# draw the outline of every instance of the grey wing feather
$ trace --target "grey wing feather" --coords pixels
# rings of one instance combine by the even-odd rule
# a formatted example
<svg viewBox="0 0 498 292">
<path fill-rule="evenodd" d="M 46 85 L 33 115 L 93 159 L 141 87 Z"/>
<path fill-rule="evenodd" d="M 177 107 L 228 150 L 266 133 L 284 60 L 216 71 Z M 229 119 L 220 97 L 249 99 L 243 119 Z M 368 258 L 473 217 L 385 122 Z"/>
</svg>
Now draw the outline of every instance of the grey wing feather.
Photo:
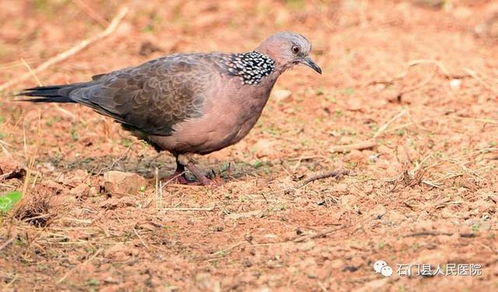
<svg viewBox="0 0 498 292">
<path fill-rule="evenodd" d="M 112 117 L 128 128 L 155 135 L 171 135 L 174 125 L 189 118 L 200 116 L 205 92 L 209 82 L 210 66 L 201 55 L 191 54 L 189 55 L 174 55 L 154 60 L 136 67 L 124 69 L 106 74 L 97 75 L 93 77 L 93 81 L 71 91 L 69 97 L 73 100 L 88 105 L 98 112 Z"/>
</svg>

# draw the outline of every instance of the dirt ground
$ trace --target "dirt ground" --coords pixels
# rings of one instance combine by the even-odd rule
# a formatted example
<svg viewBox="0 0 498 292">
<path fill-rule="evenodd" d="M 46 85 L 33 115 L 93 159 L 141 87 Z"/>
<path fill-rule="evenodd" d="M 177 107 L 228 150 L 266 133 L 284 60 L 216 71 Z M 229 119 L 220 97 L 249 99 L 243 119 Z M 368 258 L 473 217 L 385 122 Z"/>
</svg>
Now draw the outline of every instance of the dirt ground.
<svg viewBox="0 0 498 292">
<path fill-rule="evenodd" d="M 0 291 L 10 291 L 476 291 L 498 291 L 498 241 L 497 236 L 498 168 L 498 2 L 490 0 L 334 1 L 182 1 L 1 0 L 0 11 L 0 85 L 18 78 L 51 58 L 103 32 L 121 8 L 128 7 L 128 12 L 114 32 L 60 62 L 34 74 L 1 92 L 0 123 L 0 193 L 18 190 L 25 196 L 18 206 L 0 219 Z M 204 187 L 157 183 L 156 179 L 174 171 L 174 159 L 167 153 L 157 157 L 153 149 L 124 131 L 115 122 L 79 105 L 30 104 L 14 101 L 13 93 L 25 87 L 83 81 L 95 75 L 175 52 L 206 51 L 248 52 L 273 31 L 292 30 L 306 35 L 313 43 L 313 57 L 324 71 L 322 76 L 302 66 L 282 75 L 258 124 L 242 142 L 213 154 L 197 158 L 200 165 L 215 172 L 223 182 L 217 186 Z M 449 265 L 480 267 L 481 275 L 398 275 L 398 269 L 402 264 L 443 266 L 446 273 Z M 395 271 L 389 278 L 373 271 L 374 262 L 384 259 Z M 337 177 L 317 177 L 335 170 L 349 172 Z M 126 178 L 121 184 L 115 176 Z"/>
</svg>

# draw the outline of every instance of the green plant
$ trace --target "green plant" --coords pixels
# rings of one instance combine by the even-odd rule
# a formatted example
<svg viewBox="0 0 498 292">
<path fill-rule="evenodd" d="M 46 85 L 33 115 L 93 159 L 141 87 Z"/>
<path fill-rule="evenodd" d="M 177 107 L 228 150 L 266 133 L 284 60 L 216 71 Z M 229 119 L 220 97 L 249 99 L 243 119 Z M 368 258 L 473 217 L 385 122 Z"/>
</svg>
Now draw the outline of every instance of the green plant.
<svg viewBox="0 0 498 292">
<path fill-rule="evenodd" d="M 5 213 L 11 210 L 16 203 L 20 201 L 22 197 L 22 193 L 18 191 L 12 191 L 0 197 L 0 213 Z"/>
</svg>

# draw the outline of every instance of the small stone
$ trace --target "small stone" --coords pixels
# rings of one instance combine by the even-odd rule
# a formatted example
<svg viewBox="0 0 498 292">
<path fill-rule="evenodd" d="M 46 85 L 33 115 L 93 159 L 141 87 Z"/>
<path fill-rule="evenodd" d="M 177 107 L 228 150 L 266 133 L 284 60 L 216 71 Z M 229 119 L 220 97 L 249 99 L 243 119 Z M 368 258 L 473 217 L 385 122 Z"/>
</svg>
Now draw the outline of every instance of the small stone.
<svg viewBox="0 0 498 292">
<path fill-rule="evenodd" d="M 382 218 L 386 213 L 386 209 L 383 205 L 379 204 L 372 210 L 371 214 L 373 218 L 379 220 L 377 219 L 382 219 Z"/>
<path fill-rule="evenodd" d="M 342 136 L 341 136 L 338 143 L 340 145 L 346 145 L 353 144 L 354 142 L 354 138 L 350 136 L 344 136 L 346 135 Z"/>
<path fill-rule="evenodd" d="M 354 149 L 347 155 L 346 155 L 344 159 L 347 161 L 352 162 L 360 163 L 364 160 L 364 156 L 361 151 Z"/>
<path fill-rule="evenodd" d="M 374 154 L 370 154 L 368 157 L 368 161 L 371 163 L 373 163 L 377 162 L 377 161 L 379 158 L 379 154 L 375 153 Z"/>
<path fill-rule="evenodd" d="M 402 222 L 408 218 L 403 214 L 399 212 L 392 210 L 385 216 L 389 221 L 394 223 L 396 224 L 400 224 L 398 223 Z"/>
<path fill-rule="evenodd" d="M 71 189 L 70 194 L 74 195 L 81 198 L 81 197 L 85 197 L 88 196 L 89 192 L 90 189 L 88 185 L 84 183 L 82 183 L 75 187 L 76 188 Z"/>
<path fill-rule="evenodd" d="M 112 194 L 136 194 L 141 188 L 147 184 L 146 180 L 142 177 L 134 173 L 129 173 L 117 171 L 109 171 L 104 174 L 104 183 L 103 185 L 106 191 Z"/>
<path fill-rule="evenodd" d="M 388 146 L 383 145 L 379 145 L 377 148 L 378 151 L 380 155 L 385 154 L 389 154 L 394 153 L 394 150 L 387 147 Z"/>
<path fill-rule="evenodd" d="M 347 109 L 351 111 L 356 111 L 361 110 L 364 104 L 364 103 L 360 98 L 356 98 L 352 97 L 353 98 L 349 98 L 346 103 L 347 103 Z"/>
<path fill-rule="evenodd" d="M 374 185 L 372 184 L 366 184 L 363 189 L 363 191 L 367 194 L 371 194 L 374 190 Z"/>
<path fill-rule="evenodd" d="M 298 245 L 298 249 L 302 251 L 307 251 L 312 250 L 315 246 L 316 245 L 314 241 L 312 240 L 308 240 L 310 241 L 307 241 Z"/>
<path fill-rule="evenodd" d="M 213 278 L 211 274 L 207 273 L 200 273 L 196 275 L 195 276 L 195 283 L 197 287 L 198 288 L 202 291 L 220 291 L 220 282 Z"/>
<path fill-rule="evenodd" d="M 283 101 L 290 97 L 292 94 L 293 93 L 289 90 L 281 89 L 279 90 L 275 90 L 272 95 L 273 95 L 273 99 L 277 101 L 278 102 Z"/>
<path fill-rule="evenodd" d="M 454 90 L 459 90 L 461 86 L 462 81 L 459 79 L 452 79 L 449 83 L 451 89 Z"/>
<path fill-rule="evenodd" d="M 253 264 L 250 259 L 246 259 L 248 258 L 242 260 L 242 265 L 245 267 L 249 267 L 253 266 Z"/>
<path fill-rule="evenodd" d="M 343 259 L 335 259 L 330 262 L 330 268 L 335 271 L 342 269 L 345 265 L 345 263 Z"/>
<path fill-rule="evenodd" d="M 350 189 L 350 186 L 347 184 L 343 183 L 339 183 L 335 185 L 334 190 L 335 191 L 341 193 L 348 193 Z"/>
<path fill-rule="evenodd" d="M 339 200 L 339 205 L 340 207 L 345 209 L 348 210 L 352 209 L 356 204 L 358 199 L 357 198 L 355 195 L 342 195 Z"/>
<path fill-rule="evenodd" d="M 90 187 L 88 193 L 88 194 L 90 197 L 94 197 L 98 195 L 99 193 L 97 188 L 95 187 Z"/>
<path fill-rule="evenodd" d="M 268 139 L 259 139 L 256 144 L 252 147 L 252 149 L 256 154 L 258 157 L 269 156 L 275 153 L 276 153 L 275 148 L 276 142 Z"/>
</svg>

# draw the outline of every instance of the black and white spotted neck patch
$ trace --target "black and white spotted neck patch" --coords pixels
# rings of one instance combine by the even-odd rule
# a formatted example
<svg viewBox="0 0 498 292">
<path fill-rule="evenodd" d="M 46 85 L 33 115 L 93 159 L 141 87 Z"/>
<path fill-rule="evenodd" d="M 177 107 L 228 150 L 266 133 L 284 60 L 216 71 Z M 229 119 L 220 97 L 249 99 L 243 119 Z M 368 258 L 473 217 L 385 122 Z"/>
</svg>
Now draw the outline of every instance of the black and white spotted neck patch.
<svg viewBox="0 0 498 292">
<path fill-rule="evenodd" d="M 225 64 L 227 67 L 227 71 L 233 76 L 238 76 L 244 84 L 252 85 L 256 85 L 260 83 L 262 79 L 272 73 L 275 69 L 275 61 L 269 57 L 256 51 L 250 52 L 233 54 L 228 56 L 225 60 Z"/>
</svg>

